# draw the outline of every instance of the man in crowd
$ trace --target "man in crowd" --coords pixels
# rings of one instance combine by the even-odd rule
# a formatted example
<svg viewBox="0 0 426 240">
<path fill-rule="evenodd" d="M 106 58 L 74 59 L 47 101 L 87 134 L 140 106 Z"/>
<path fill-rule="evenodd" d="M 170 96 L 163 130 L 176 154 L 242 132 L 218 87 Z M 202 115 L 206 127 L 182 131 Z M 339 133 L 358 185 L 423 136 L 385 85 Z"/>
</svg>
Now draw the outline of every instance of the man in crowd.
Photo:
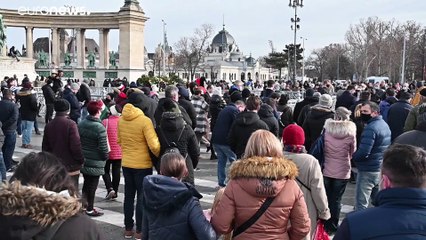
<svg viewBox="0 0 426 240">
<path fill-rule="evenodd" d="M 83 120 L 85 119 L 80 119 L 81 115 L 81 105 L 76 96 L 77 92 L 79 91 L 79 87 L 78 83 L 71 83 L 69 87 L 66 87 L 63 93 L 63 98 L 69 102 L 70 106 L 70 112 L 69 116 L 74 122 L 78 123 L 80 121 L 78 120 Z"/>
<path fill-rule="evenodd" d="M 337 109 L 338 107 L 342 106 L 348 109 L 350 109 L 351 106 L 355 104 L 356 99 L 354 95 L 355 91 L 355 86 L 353 85 L 349 85 L 345 91 L 339 96 L 338 96 L 336 100 L 336 104 L 335 108 Z"/>
<path fill-rule="evenodd" d="M 76 94 L 78 101 L 82 103 L 81 110 L 81 120 L 85 119 L 87 116 L 88 115 L 87 108 L 88 103 L 91 101 L 91 93 L 89 85 L 88 86 L 89 81 L 88 79 L 84 79 L 80 86 L 80 87 L 77 93 Z"/>
<path fill-rule="evenodd" d="M 18 122 L 19 111 L 17 105 L 13 101 L 13 95 L 10 89 L 4 89 L 2 92 L 4 98 L 0 102 L 0 121 L 2 125 L 1 127 L 3 132 L 4 138 L 4 142 L 2 147 L 2 151 L 6 170 L 10 170 L 14 162 L 12 158 L 15 148 L 16 138 L 17 120 Z"/>
<path fill-rule="evenodd" d="M 192 125 L 192 121 L 185 109 L 180 105 L 179 104 L 179 89 L 175 86 L 167 86 L 165 90 L 165 98 L 169 98 L 173 100 L 174 102 L 178 104 L 180 112 L 181 112 L 186 123 L 190 125 L 193 129 L 194 128 L 196 127 Z M 164 111 L 163 107 L 164 101 L 164 99 L 160 99 L 158 103 L 158 105 L 154 115 L 155 118 L 155 122 L 158 123 L 161 121 L 162 114 Z"/>
<path fill-rule="evenodd" d="M 362 133 L 359 146 L 353 156 L 353 160 L 357 166 L 358 170 L 356 185 L 356 199 L 355 210 L 359 211 L 367 208 L 369 203 L 369 199 L 375 199 L 378 189 L 380 178 L 380 168 L 383 158 L 384 151 L 387 149 L 391 142 L 391 133 L 389 127 L 380 114 L 379 106 L 373 102 L 364 102 L 360 108 L 362 121 L 367 124 Z"/>
<path fill-rule="evenodd" d="M 388 124 L 391 131 L 391 141 L 392 141 L 396 138 L 403 133 L 403 130 L 406 119 L 409 113 L 413 107 L 410 103 L 411 97 L 412 99 L 412 94 L 408 92 L 402 92 L 401 91 L 399 100 L 390 106 L 386 120 Z"/>
<path fill-rule="evenodd" d="M 421 91 L 418 92 L 419 95 L 418 100 L 418 104 L 412 106 L 416 106 L 415 107 L 411 109 L 406 119 L 404 127 L 404 132 L 412 130 L 417 126 L 417 122 L 420 110 L 426 107 L 426 88 L 423 87 Z"/>
<path fill-rule="evenodd" d="M 343 221 L 333 240 L 383 239 L 391 240 L 408 239 L 426 239 L 426 190 L 426 151 L 420 148 L 409 145 L 394 145 L 385 152 L 383 162 L 381 169 L 381 186 L 382 190 L 377 194 L 376 203 L 376 207 L 357 212 L 350 213 Z"/>
<path fill-rule="evenodd" d="M 52 120 L 53 116 L 54 109 L 55 93 L 53 90 L 52 85 L 53 87 L 53 79 L 49 77 L 46 81 L 46 83 L 42 88 L 44 98 L 46 106 L 45 121 L 46 124 Z"/>
<path fill-rule="evenodd" d="M 38 111 L 38 107 L 36 95 L 32 91 L 33 87 L 29 81 L 26 81 L 22 86 L 22 87 L 17 94 L 17 99 L 19 102 L 21 107 L 20 108 L 21 123 L 22 131 L 22 148 L 32 149 L 34 147 L 30 144 L 31 142 L 32 131 L 37 115 Z"/>
</svg>

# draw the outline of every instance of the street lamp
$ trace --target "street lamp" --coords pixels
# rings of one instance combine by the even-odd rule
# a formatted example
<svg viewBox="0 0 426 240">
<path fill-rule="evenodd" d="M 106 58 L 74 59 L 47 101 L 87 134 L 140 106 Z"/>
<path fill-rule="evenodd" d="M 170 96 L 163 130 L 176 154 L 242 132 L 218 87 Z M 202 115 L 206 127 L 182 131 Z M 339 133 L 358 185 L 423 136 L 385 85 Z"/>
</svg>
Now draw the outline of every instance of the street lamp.
<svg viewBox="0 0 426 240">
<path fill-rule="evenodd" d="M 294 30 L 294 45 L 293 43 L 294 51 L 294 65 L 293 78 L 294 84 L 296 83 L 297 59 L 296 48 L 296 44 L 297 30 L 301 29 L 300 28 L 300 26 L 298 23 L 300 22 L 300 18 L 297 15 L 297 8 L 299 7 L 303 7 L 303 0 L 289 0 L 289 7 L 295 8 L 294 9 L 294 13 L 295 12 L 294 18 L 291 18 L 291 22 L 294 23 L 294 27 L 292 24 L 291 29 Z"/>
<path fill-rule="evenodd" d="M 300 37 L 301 40 L 302 38 L 302 46 L 303 52 L 302 67 L 302 83 L 304 83 L 305 69 L 305 54 L 304 56 L 305 50 L 305 45 L 304 47 L 305 40 L 309 40 L 303 37 Z"/>
<path fill-rule="evenodd" d="M 165 21 L 163 20 L 162 19 L 163 27 L 163 49 L 162 47 L 163 52 L 162 57 L 162 68 L 163 76 L 167 75 L 166 74 L 166 66 L 165 68 L 166 62 L 166 45 L 165 47 L 166 43 L 166 25 L 167 25 Z"/>
</svg>

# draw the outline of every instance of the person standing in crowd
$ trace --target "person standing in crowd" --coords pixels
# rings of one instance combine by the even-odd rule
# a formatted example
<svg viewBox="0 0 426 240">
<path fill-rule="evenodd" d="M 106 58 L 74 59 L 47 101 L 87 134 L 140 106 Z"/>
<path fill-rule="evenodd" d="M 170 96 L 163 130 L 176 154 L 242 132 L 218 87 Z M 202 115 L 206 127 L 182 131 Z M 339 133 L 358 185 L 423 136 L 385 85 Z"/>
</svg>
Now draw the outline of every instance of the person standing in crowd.
<svg viewBox="0 0 426 240">
<path fill-rule="evenodd" d="M 419 93 L 419 100 L 418 98 L 419 103 L 416 105 L 412 105 L 415 106 L 410 111 L 406 119 L 404 126 L 404 132 L 410 131 L 415 129 L 418 123 L 418 116 L 420 115 L 419 111 L 425 108 L 426 108 L 426 89 L 424 86 L 421 91 L 417 92 Z"/>
<path fill-rule="evenodd" d="M 179 94 L 178 104 L 184 108 L 191 120 L 193 128 L 195 128 L 197 124 L 197 114 L 195 109 L 193 105 L 190 100 L 189 93 L 188 89 L 182 86 L 179 86 L 178 89 L 178 96 Z"/>
<path fill-rule="evenodd" d="M 422 108 L 419 116 L 417 121 L 418 123 L 415 129 L 401 134 L 393 141 L 393 144 L 406 144 L 415 146 L 420 147 L 426 150 L 426 108 Z"/>
<path fill-rule="evenodd" d="M 355 86 L 353 85 L 349 85 L 346 89 L 341 95 L 337 97 L 336 102 L 336 109 L 341 106 L 344 107 L 348 109 L 353 105 L 355 104 L 356 98 L 354 95 L 356 91 L 355 90 Z"/>
<path fill-rule="evenodd" d="M 172 99 L 165 99 L 163 106 L 164 107 L 163 114 L 161 121 L 156 128 L 156 132 L 160 142 L 161 147 L 160 156 L 164 154 L 165 150 L 172 146 L 168 146 L 175 143 L 181 155 L 185 157 L 186 163 L 186 168 L 189 174 L 183 178 L 183 181 L 195 185 L 194 169 L 198 166 L 200 152 L 199 145 L 196 135 L 190 126 L 184 121 L 177 105 Z"/>
<path fill-rule="evenodd" d="M 0 117 L 1 127 L 4 137 L 2 148 L 3 159 L 5 165 L 6 171 L 12 168 L 12 166 L 16 164 L 12 159 L 15 148 L 16 140 L 16 135 L 17 123 L 19 115 L 19 111 L 17 106 L 13 100 L 13 95 L 12 91 L 8 89 L 4 89 L 2 92 L 3 98 L 0 102 L 0 113 L 1 111 Z"/>
<path fill-rule="evenodd" d="M 411 104 L 409 103 L 412 97 L 411 93 L 407 92 L 401 92 L 400 97 L 398 101 L 391 105 L 388 111 L 387 122 L 391 131 L 391 141 L 392 141 L 396 138 L 403 133 L 403 131 L 404 125 L 408 115 L 412 108 L 413 108 Z"/>
<path fill-rule="evenodd" d="M 220 112 L 224 109 L 225 105 L 225 103 L 223 99 L 220 95 L 219 91 L 215 89 L 212 96 L 211 96 L 209 108 L 209 114 L 211 118 L 210 120 L 210 124 L 211 134 L 213 134 L 214 129 L 216 125 L 216 122 L 218 118 Z M 217 158 L 214 148 L 212 146 L 211 151 L 211 155 L 210 160 L 218 159 Z M 211 144 L 213 144 L 212 141 Z"/>
<path fill-rule="evenodd" d="M 266 104 L 262 104 L 258 112 L 260 119 L 266 123 L 271 133 L 278 137 L 279 127 L 278 121 L 275 117 L 273 111 L 274 111 L 272 107 L 270 105 Z"/>
<path fill-rule="evenodd" d="M 81 213 L 81 203 L 78 197 L 78 191 L 74 186 L 67 173 L 67 171 L 58 158 L 46 152 L 34 153 L 34 152 L 25 156 L 17 168 L 9 183 L 0 186 L 0 221 L 2 225 L 0 232 L 2 239 L 46 239 L 46 237 L 50 239 L 72 240 L 76 239 L 87 240 L 99 240 L 104 239 L 95 222 Z"/>
<path fill-rule="evenodd" d="M 109 157 L 105 165 L 105 173 L 102 177 L 104 181 L 107 190 L 107 194 L 106 199 L 116 199 L 118 196 L 118 188 L 120 183 L 120 179 L 122 152 L 120 145 L 117 143 L 118 133 L 118 123 L 122 110 L 120 105 L 114 105 L 109 108 L 110 114 L 108 118 L 103 120 L 102 123 L 106 129 L 109 147 L 110 148 Z M 112 173 L 112 178 L 111 180 L 110 169 Z"/>
<path fill-rule="evenodd" d="M 275 81 L 273 80 L 268 80 L 266 83 L 266 85 L 265 89 L 261 92 L 261 96 L 262 100 L 266 100 L 268 98 L 275 92 L 274 89 Z"/>
<path fill-rule="evenodd" d="M 53 115 L 54 109 L 55 93 L 52 88 L 53 82 L 53 81 L 50 77 L 48 78 L 47 78 L 46 82 L 41 89 L 42 89 L 45 102 L 46 106 L 45 121 L 46 124 L 53 120 Z"/>
<path fill-rule="evenodd" d="M 157 103 L 154 100 L 147 96 L 140 90 L 136 88 L 132 88 L 127 91 L 127 95 L 128 97 L 127 102 L 132 104 L 142 110 L 147 117 L 150 118 L 154 125 L 154 127 L 157 123 L 155 120 L 154 114 L 157 107 Z"/>
<path fill-rule="evenodd" d="M 334 238 L 336 240 L 377 239 L 399 240 L 400 239 L 425 239 L 426 215 L 426 151 L 418 147 L 407 145 L 394 145 L 385 152 L 381 169 L 381 191 L 377 194 L 376 201 L 376 207 L 357 212 L 349 213 L 343 221 Z"/>
<path fill-rule="evenodd" d="M 304 107 L 307 105 L 315 105 L 318 101 L 313 98 L 313 95 L 315 91 L 311 88 L 307 88 L 305 92 L 305 96 L 303 100 L 299 102 L 297 102 L 294 108 L 293 113 L 293 121 L 296 122 L 297 122 L 302 109 Z"/>
<path fill-rule="evenodd" d="M 289 96 L 286 94 L 282 94 L 280 97 L 280 98 L 277 105 L 277 110 L 280 116 L 279 119 L 279 130 L 278 137 L 282 136 L 282 132 L 285 127 L 294 122 L 293 111 L 293 110 L 289 105 L 288 107 Z"/>
<path fill-rule="evenodd" d="M 17 100 L 20 104 L 21 127 L 23 136 L 22 137 L 22 148 L 32 149 L 34 147 L 30 144 L 31 142 L 32 130 L 37 116 L 38 110 L 37 99 L 35 94 L 33 94 L 32 89 L 33 89 L 31 84 L 29 81 L 24 83 L 22 87 L 17 94 Z"/>
<path fill-rule="evenodd" d="M 245 111 L 238 114 L 230 129 L 228 137 L 228 142 L 231 149 L 236 155 L 239 160 L 242 156 L 246 145 L 252 133 L 259 129 L 269 130 L 269 129 L 266 123 L 259 118 L 258 111 L 260 108 L 261 103 L 261 99 L 257 96 L 251 96 L 247 99 Z"/>
<path fill-rule="evenodd" d="M 80 136 L 83 155 L 84 157 L 84 164 L 81 170 L 84 180 L 82 191 L 83 197 L 87 201 L 86 214 L 89 216 L 96 217 L 104 214 L 94 208 L 94 202 L 95 194 L 99 181 L 100 176 L 104 175 L 105 162 L 108 160 L 108 147 L 106 130 L 99 118 L 101 114 L 103 103 L 101 100 L 89 102 L 87 107 L 89 115 L 84 120 L 79 123 L 78 128 Z"/>
<path fill-rule="evenodd" d="M 391 142 L 391 133 L 389 127 L 380 114 L 379 106 L 373 102 L 364 102 L 361 107 L 361 118 L 363 122 L 367 124 L 362 133 L 359 146 L 352 158 L 358 169 L 356 184 L 356 197 L 355 210 L 359 211 L 367 208 L 369 203 L 369 199 L 375 199 L 378 189 L 380 178 L 380 168 L 383 158 L 384 151 L 387 149 Z"/>
<path fill-rule="evenodd" d="M 199 200 L 203 196 L 192 186 L 187 185 L 181 181 L 187 173 L 186 165 L 184 157 L 178 153 L 167 153 L 161 157 L 161 167 L 160 171 L 161 175 L 153 175 L 145 177 L 143 183 L 144 197 L 143 206 L 144 210 L 142 239 L 146 240 L 151 239 L 185 239 L 216 240 L 217 238 L 216 233 L 204 215 Z"/>
<path fill-rule="evenodd" d="M 330 212 L 328 205 L 327 197 L 320 165 L 317 159 L 311 155 L 307 153 L 303 144 L 305 141 L 304 137 L 305 135 L 303 129 L 296 124 L 291 124 L 283 130 L 282 141 L 284 145 L 284 154 L 285 158 L 289 159 L 295 163 L 299 171 L 299 174 L 296 178 L 299 186 L 303 193 L 306 203 L 310 220 L 310 231 L 306 237 L 305 240 L 311 239 L 316 228 L 318 219 L 325 221 L 330 218 Z"/>
<path fill-rule="evenodd" d="M 301 109 L 300 113 L 296 122 L 299 126 L 302 126 L 307 116 L 307 115 L 310 111 L 312 107 L 318 105 L 319 99 L 319 98 L 321 95 L 322 94 L 318 92 L 314 92 L 311 103 L 305 106 Z"/>
<path fill-rule="evenodd" d="M 356 126 L 350 119 L 351 112 L 344 107 L 337 107 L 335 114 L 334 119 L 327 119 L 324 126 L 325 133 L 324 138 L 324 167 L 323 171 L 325 187 L 328 201 L 328 205 L 331 213 L 331 218 L 325 222 L 325 229 L 331 236 L 337 231 L 341 208 L 341 201 L 351 174 L 351 162 L 352 156 L 356 150 Z"/>
<path fill-rule="evenodd" d="M 201 95 L 201 90 L 195 87 L 191 102 L 194 107 L 196 114 L 196 126 L 194 130 L 195 133 L 199 144 L 202 142 L 206 144 L 208 150 L 209 148 L 210 150 L 210 142 L 204 138 L 204 136 L 207 132 L 208 124 L 208 120 L 207 118 L 209 106 L 208 104 Z"/>
<path fill-rule="evenodd" d="M 386 89 L 386 97 L 384 100 L 380 101 L 379 107 L 380 109 L 380 113 L 382 116 L 384 121 L 388 122 L 388 112 L 391 106 L 392 105 L 398 101 L 398 100 L 395 96 L 396 94 L 394 89 L 393 88 L 390 88 Z"/>
<path fill-rule="evenodd" d="M 79 90 L 79 86 L 78 83 L 71 83 L 71 85 L 70 86 L 65 88 L 63 92 L 63 98 L 69 102 L 71 107 L 69 117 L 78 124 L 79 120 L 83 120 L 85 119 L 80 119 L 81 116 L 81 105 L 76 96 L 76 94 Z"/>
<path fill-rule="evenodd" d="M 84 79 L 79 88 L 77 94 L 76 92 L 76 96 L 79 102 L 82 103 L 81 110 L 81 119 L 85 119 L 88 114 L 87 110 L 87 106 L 88 104 L 91 100 L 91 95 L 90 88 L 88 85 L 89 81 L 88 79 Z"/>
<path fill-rule="evenodd" d="M 122 168 L 125 182 L 124 199 L 124 218 L 125 230 L 124 234 L 125 238 L 130 238 L 141 239 L 143 206 L 142 208 L 143 184 L 143 178 L 148 175 L 152 175 L 152 160 L 150 154 L 151 153 L 158 157 L 160 152 L 160 143 L 154 128 L 153 122 L 145 115 L 143 111 L 130 102 L 124 106 L 121 117 L 118 124 L 118 143 L 122 149 Z M 134 222 L 133 217 L 135 210 L 134 205 L 136 193 L 137 194 L 136 209 L 136 234 L 134 231 Z M 136 93 L 131 93 L 130 97 Z"/>
<path fill-rule="evenodd" d="M 46 125 L 42 143 L 42 151 L 49 152 L 59 158 L 67 170 L 70 177 L 73 182 L 76 189 L 78 190 L 80 171 L 84 163 L 84 160 L 78 128 L 76 123 L 69 118 L 70 106 L 67 100 L 59 99 L 54 102 L 54 109 L 56 113 L 55 118 Z"/>
<path fill-rule="evenodd" d="M 231 167 L 229 175 L 230 180 L 218 205 L 212 212 L 211 223 L 218 234 L 226 234 L 234 230 L 233 239 L 239 240 L 244 239 L 303 239 L 310 231 L 310 222 L 303 194 L 295 180 L 298 171 L 296 165 L 291 161 L 284 158 L 280 141 L 271 133 L 266 130 L 257 130 L 250 137 L 245 150 L 244 158 L 235 162 Z M 235 236 L 237 230 L 253 216 L 266 201 L 270 201 L 270 205 L 265 211 L 260 218 L 239 235 Z"/>
<path fill-rule="evenodd" d="M 236 155 L 231 149 L 227 141 L 227 137 L 234 121 L 238 113 L 244 111 L 245 105 L 242 99 L 241 93 L 239 91 L 235 91 L 230 95 L 231 101 L 219 114 L 216 122 L 215 127 L 212 132 L 212 136 L 211 141 L 213 145 L 214 151 L 216 152 L 218 160 L 217 168 L 218 184 L 219 187 L 225 187 L 226 173 L 225 169 L 228 162 L 232 164 L 232 162 L 236 160 Z"/>
<path fill-rule="evenodd" d="M 173 86 L 167 86 L 165 90 L 165 98 L 160 99 L 158 103 L 157 108 L 155 111 L 154 118 L 155 118 L 155 122 L 160 122 L 161 120 L 162 115 L 163 111 L 163 106 L 162 106 L 166 98 L 172 99 L 174 101 L 178 104 L 180 112 L 181 112 L 186 123 L 190 125 L 193 129 L 196 126 L 192 125 L 192 121 L 187 112 L 180 104 L 179 106 L 179 90 L 177 87 Z"/>
<path fill-rule="evenodd" d="M 332 97 L 328 94 L 322 94 L 319 99 L 319 103 L 313 107 L 311 109 L 307 115 L 305 120 L 302 126 L 304 130 L 305 134 L 305 147 L 309 150 L 311 146 L 321 134 L 324 124 L 326 120 L 334 117 L 334 113 L 332 109 L 333 103 Z"/>
</svg>

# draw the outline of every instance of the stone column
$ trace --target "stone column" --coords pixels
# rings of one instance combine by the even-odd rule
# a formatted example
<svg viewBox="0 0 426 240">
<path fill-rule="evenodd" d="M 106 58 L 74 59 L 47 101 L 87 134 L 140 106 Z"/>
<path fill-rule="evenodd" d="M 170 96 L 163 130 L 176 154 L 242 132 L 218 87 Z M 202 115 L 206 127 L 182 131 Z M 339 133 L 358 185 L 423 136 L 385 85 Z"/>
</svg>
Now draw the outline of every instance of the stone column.
<svg viewBox="0 0 426 240">
<path fill-rule="evenodd" d="M 85 50 L 85 29 L 76 29 L 76 35 L 77 53 L 77 67 L 80 68 L 84 68 L 85 66 L 85 55 L 86 57 Z"/>
<path fill-rule="evenodd" d="M 1 50 L 1 55 L 2 57 L 6 57 L 7 55 L 7 49 L 6 42 L 4 42 L 4 44 Z"/>
<path fill-rule="evenodd" d="M 33 57 L 33 27 L 26 27 L 26 45 L 27 57 L 32 59 Z"/>
<path fill-rule="evenodd" d="M 99 68 L 108 68 L 109 64 L 109 55 L 108 48 L 109 44 L 108 39 L 109 29 L 99 29 Z"/>
<path fill-rule="evenodd" d="M 59 49 L 59 32 L 58 34 L 59 29 L 57 28 L 52 28 L 52 58 L 49 65 L 53 63 L 51 62 L 54 62 L 55 66 L 59 66 L 59 58 L 60 54 Z"/>
</svg>

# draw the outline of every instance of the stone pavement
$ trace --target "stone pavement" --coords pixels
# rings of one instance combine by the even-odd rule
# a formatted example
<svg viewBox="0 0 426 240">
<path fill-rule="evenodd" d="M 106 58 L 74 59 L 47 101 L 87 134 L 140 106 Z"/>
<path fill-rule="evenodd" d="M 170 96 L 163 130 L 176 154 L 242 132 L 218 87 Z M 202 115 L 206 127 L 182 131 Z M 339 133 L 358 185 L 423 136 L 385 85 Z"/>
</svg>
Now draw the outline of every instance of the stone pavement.
<svg viewBox="0 0 426 240">
<path fill-rule="evenodd" d="M 101 177 L 96 194 L 95 207 L 99 208 L 104 212 L 104 216 L 93 218 L 97 223 L 99 227 L 103 232 L 106 238 L 111 240 L 124 239 L 123 235 L 124 219 L 123 211 L 124 189 L 124 178 L 121 176 L 118 198 L 112 201 L 104 199 L 107 192 L 103 181 Z M 206 153 L 206 148 L 202 147 L 201 150 L 201 156 L 199 164 L 199 170 L 195 172 L 195 181 L 196 187 L 204 197 L 200 201 L 200 202 L 203 209 L 211 208 L 216 190 L 217 182 L 216 172 L 217 162 L 214 160 L 210 160 L 210 153 Z M 22 145 L 21 138 L 17 138 L 17 141 L 14 156 L 14 160 L 19 160 L 27 154 L 33 151 L 41 151 L 42 135 L 37 135 L 33 134 L 31 143 L 34 147 L 34 150 L 19 148 Z M 352 211 L 354 202 L 355 190 L 355 184 L 348 184 L 342 201 L 343 205 L 341 216 L 341 220 L 344 218 L 345 214 Z M 83 182 L 83 177 L 81 176 L 79 181 L 81 190 Z M 41 133 L 44 126 L 44 124 L 39 124 Z M 3 138 L 0 133 L 0 141 L 2 145 Z M 13 173 L 8 173 L 9 178 Z M 42 119 L 39 119 L 39 123 L 41 123 Z"/>
</svg>

